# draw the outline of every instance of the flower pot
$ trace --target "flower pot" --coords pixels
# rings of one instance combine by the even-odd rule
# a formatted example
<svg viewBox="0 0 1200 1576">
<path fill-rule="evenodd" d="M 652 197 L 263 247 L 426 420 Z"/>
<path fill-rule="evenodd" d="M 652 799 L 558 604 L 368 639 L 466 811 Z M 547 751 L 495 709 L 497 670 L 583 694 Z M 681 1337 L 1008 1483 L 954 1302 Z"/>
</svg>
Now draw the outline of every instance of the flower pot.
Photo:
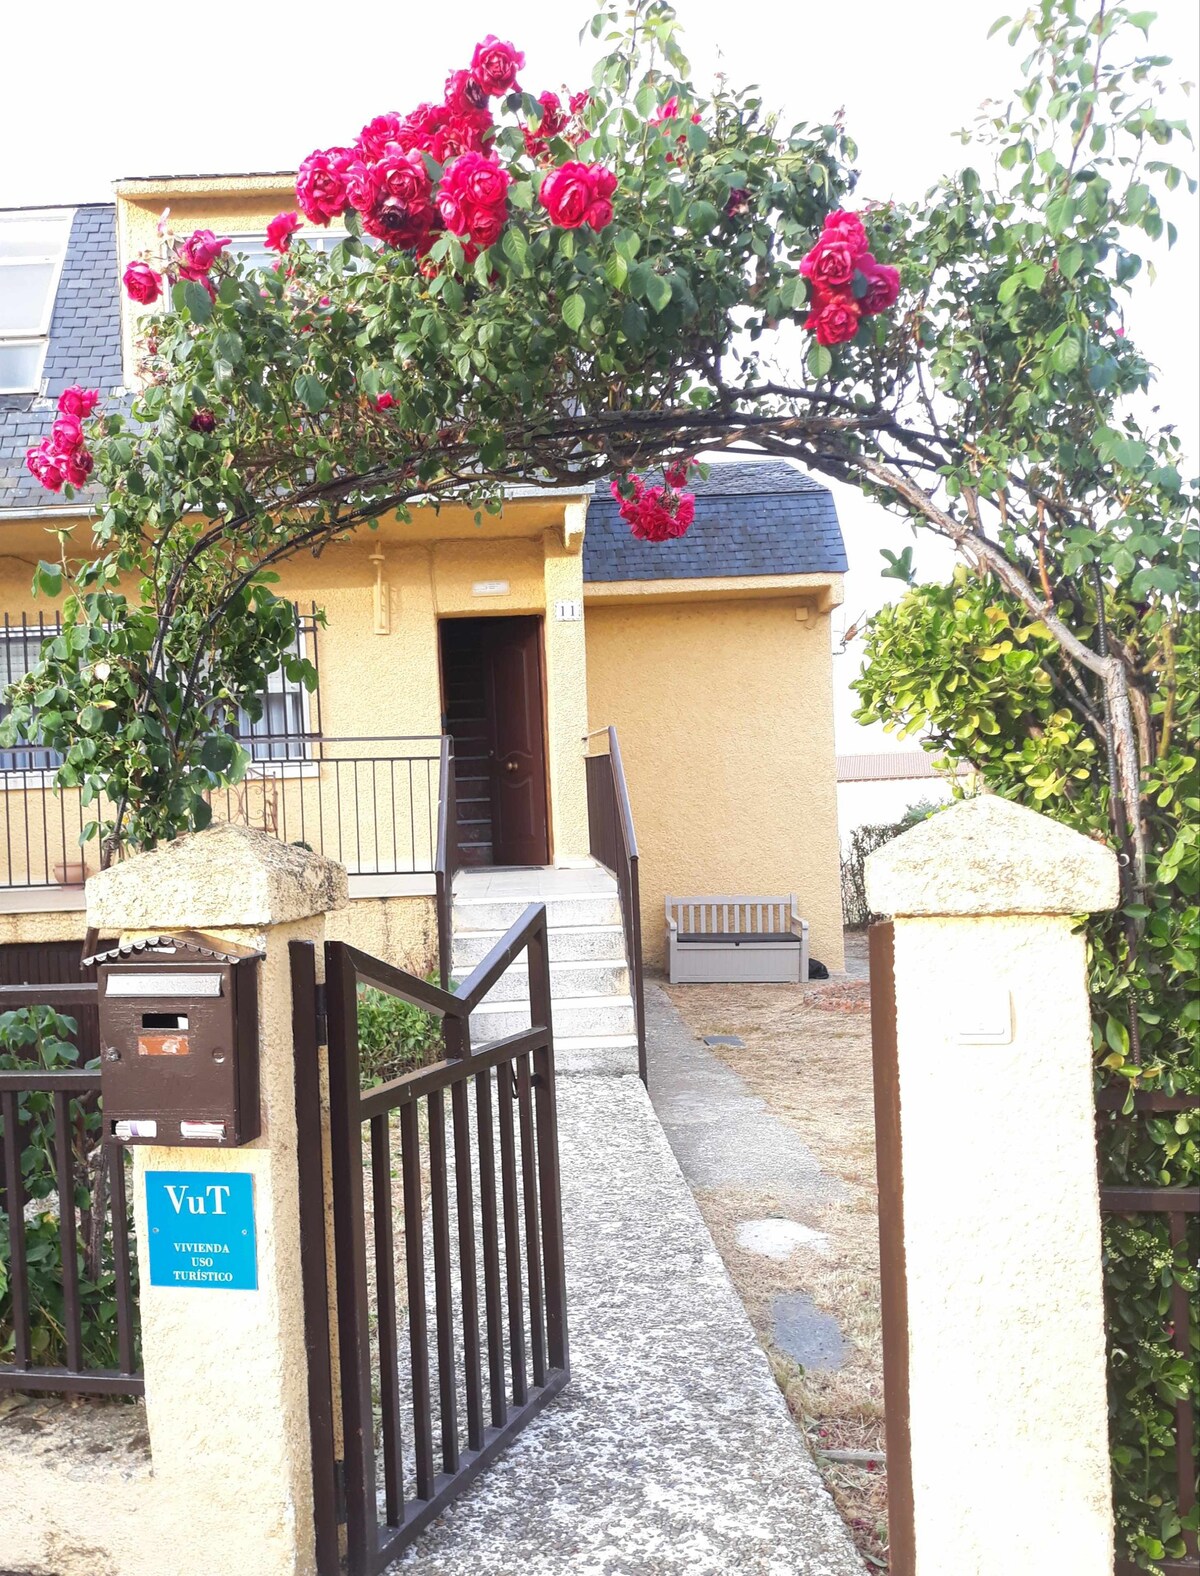
<svg viewBox="0 0 1200 1576">
<path fill-rule="evenodd" d="M 66 861 L 55 865 L 53 869 L 54 879 L 59 885 L 67 887 L 83 886 L 86 876 L 86 865 L 81 861 Z"/>
</svg>

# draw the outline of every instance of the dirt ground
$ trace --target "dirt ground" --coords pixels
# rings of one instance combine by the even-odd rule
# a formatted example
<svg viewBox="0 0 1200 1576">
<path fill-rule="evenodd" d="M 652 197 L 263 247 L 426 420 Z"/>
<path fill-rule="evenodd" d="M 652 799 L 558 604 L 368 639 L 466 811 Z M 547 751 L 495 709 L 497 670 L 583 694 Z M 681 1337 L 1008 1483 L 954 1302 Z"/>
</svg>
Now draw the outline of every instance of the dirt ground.
<svg viewBox="0 0 1200 1576">
<path fill-rule="evenodd" d="M 739 1221 L 789 1214 L 772 1196 L 723 1187 L 697 1191 L 697 1201 L 767 1353 L 795 1418 L 805 1429 L 816 1458 L 869 1569 L 887 1570 L 886 1471 L 882 1461 L 857 1465 L 828 1460 L 823 1451 L 884 1452 L 877 1200 L 868 982 L 862 977 L 794 986 L 769 985 L 665 987 L 675 1007 L 696 1036 L 733 1035 L 745 1045 L 710 1047 L 776 1115 L 795 1129 L 828 1174 L 844 1183 L 841 1199 L 811 1207 L 800 1222 L 824 1234 L 825 1241 L 799 1247 L 783 1262 L 742 1250 L 735 1239 Z M 802 1370 L 772 1344 L 772 1300 L 786 1292 L 805 1292 L 820 1310 L 837 1318 L 847 1352 L 839 1370 Z M 864 939 L 850 936 L 848 964 L 853 972 L 864 973 Z"/>
</svg>

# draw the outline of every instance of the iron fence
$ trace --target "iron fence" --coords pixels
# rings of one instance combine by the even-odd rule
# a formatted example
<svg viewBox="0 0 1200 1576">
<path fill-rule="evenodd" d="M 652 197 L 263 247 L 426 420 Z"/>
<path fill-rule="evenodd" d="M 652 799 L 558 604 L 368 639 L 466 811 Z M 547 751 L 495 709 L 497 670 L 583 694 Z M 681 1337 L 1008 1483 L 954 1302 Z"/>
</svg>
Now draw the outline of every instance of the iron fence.
<svg viewBox="0 0 1200 1576">
<path fill-rule="evenodd" d="M 258 828 L 287 842 L 300 844 L 344 864 L 351 874 L 378 876 L 435 873 L 438 847 L 438 811 L 444 777 L 441 736 L 333 738 L 290 731 L 274 734 L 261 731 L 240 738 L 253 757 L 243 780 L 209 795 L 214 820 Z M 84 806 L 81 789 L 54 787 L 54 767 L 0 766 L 0 889 L 46 889 L 78 887 L 100 868 L 100 844 L 80 841 L 86 823 L 111 817 L 113 807 L 103 800 Z"/>
<path fill-rule="evenodd" d="M 32 1065 L 0 1071 L 0 1210 L 4 1223 L 0 1308 L 0 1348 L 10 1360 L 0 1362 L 0 1390 L 139 1395 L 145 1389 L 138 1365 L 138 1327 L 125 1150 L 100 1140 L 100 1068 L 48 1070 Z M 69 985 L 0 986 L 0 1012 L 22 1007 L 94 1008 L 97 988 L 94 982 Z M 112 1354 L 112 1362 L 93 1362 L 97 1350 Z"/>
<path fill-rule="evenodd" d="M 1189 1243 L 1189 1226 L 1200 1211 L 1200 1188 L 1136 1184 L 1101 1184 L 1100 1192 L 1101 1212 L 1108 1216 L 1166 1218 L 1170 1251 L 1180 1263 L 1195 1264 L 1196 1238 Z M 1192 1396 L 1184 1393 L 1173 1402 L 1175 1499 L 1181 1519 L 1188 1519 L 1196 1506 L 1200 1457 L 1197 1452 L 1197 1429 Z M 1134 1120 L 1147 1115 L 1195 1110 L 1200 1100 L 1195 1094 L 1167 1094 L 1157 1090 L 1136 1091 L 1130 1098 L 1124 1089 L 1104 1089 L 1097 1093 L 1098 1120 Z M 1171 1344 L 1188 1369 L 1195 1371 L 1195 1315 L 1188 1292 L 1177 1275 L 1172 1275 L 1169 1289 Z M 1186 1552 L 1183 1560 L 1161 1559 L 1155 1561 L 1165 1576 L 1196 1576 L 1200 1571 L 1200 1552 L 1195 1531 L 1185 1530 L 1182 1535 Z M 1137 1576 L 1139 1567 L 1132 1561 L 1118 1557 L 1115 1576 Z M 1132 1098 L 1132 1111 L 1125 1114 L 1126 1099 Z"/>
</svg>

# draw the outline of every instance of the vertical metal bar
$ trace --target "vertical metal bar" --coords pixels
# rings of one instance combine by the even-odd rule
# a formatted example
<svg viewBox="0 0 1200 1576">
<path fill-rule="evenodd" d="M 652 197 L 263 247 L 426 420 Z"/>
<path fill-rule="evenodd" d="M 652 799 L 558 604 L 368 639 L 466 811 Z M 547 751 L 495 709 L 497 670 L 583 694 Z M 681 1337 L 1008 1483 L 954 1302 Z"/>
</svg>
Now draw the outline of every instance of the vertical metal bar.
<svg viewBox="0 0 1200 1576">
<path fill-rule="evenodd" d="M 1176 1450 L 1176 1473 L 1179 1515 L 1186 1518 L 1196 1505 L 1196 1451 L 1195 1420 L 1191 1398 L 1185 1394 L 1177 1400 L 1175 1406 Z M 1171 1293 L 1173 1331 L 1172 1344 L 1186 1363 L 1192 1362 L 1191 1323 L 1193 1312 L 1187 1289 L 1175 1279 Z M 1186 1246 L 1186 1216 L 1177 1210 L 1168 1213 L 1170 1242 L 1174 1253 Z M 1197 1537 L 1195 1532 L 1184 1531 L 1186 1554 L 1194 1560 L 1197 1553 Z"/>
<path fill-rule="evenodd" d="M 449 1227 L 448 1188 L 444 1096 L 440 1089 L 431 1092 L 428 1097 L 431 1196 L 441 1433 L 443 1469 L 452 1475 L 458 1469 L 459 1457 L 452 1279 Z"/>
<path fill-rule="evenodd" d="M 78 1373 L 83 1367 L 82 1332 L 78 1269 L 78 1240 L 74 1178 L 72 1161 L 70 1096 L 64 1091 L 55 1091 L 53 1098 L 55 1119 L 54 1130 L 55 1164 L 58 1199 L 65 1342 L 67 1367 Z M 10 1215 L 10 1230 L 14 1223 Z"/>
<path fill-rule="evenodd" d="M 426 1315 L 424 1242 L 420 1144 L 417 1102 L 411 1101 L 400 1107 L 407 1285 L 412 1382 L 417 1498 L 432 1498 L 434 1478 L 427 1319 Z"/>
<path fill-rule="evenodd" d="M 395 787 L 396 779 L 396 763 L 394 759 L 389 762 L 390 825 L 391 829 L 392 851 L 392 873 L 399 873 L 399 835 L 396 814 L 396 791 Z"/>
<path fill-rule="evenodd" d="M 363 1576 L 373 1565 L 378 1539 L 371 1387 L 370 1340 L 365 1235 L 360 1080 L 357 1016 L 357 975 L 346 945 L 331 941 L 325 946 L 329 1033 L 330 1111 L 338 1326 L 346 1482 L 347 1552 L 350 1576 Z"/>
<path fill-rule="evenodd" d="M 378 762 L 372 759 L 371 764 L 373 824 L 374 845 L 375 851 L 374 869 L 376 874 L 380 873 L 378 798 L 377 781 Z"/>
<path fill-rule="evenodd" d="M 335 804 L 337 831 L 337 862 L 344 864 L 342 822 L 341 785 L 341 761 L 337 760 L 333 762 L 334 768 L 335 792 L 336 797 Z"/>
<path fill-rule="evenodd" d="M 513 1403 L 518 1406 L 525 1404 L 528 1393 L 526 1362 L 520 1232 L 515 1155 L 512 1077 L 512 1064 L 504 1061 L 497 1068 L 503 1211 L 512 1393 Z"/>
<path fill-rule="evenodd" d="M 484 1435 L 474 1204 L 473 1199 L 471 1141 L 468 1096 L 468 1073 L 463 1074 L 451 1087 L 451 1094 L 462 1311 L 468 1448 L 477 1450 L 483 1447 Z M 464 1059 L 470 1056 L 469 1021 L 447 1016 L 443 1022 L 448 1057 Z"/>
<path fill-rule="evenodd" d="M 516 1063 L 522 1183 L 525 1223 L 526 1263 L 529 1303 L 529 1332 L 533 1382 L 536 1387 L 546 1383 L 546 1353 L 542 1275 L 541 1244 L 538 1216 L 538 1193 L 533 1123 L 531 1080 L 529 1055 L 522 1055 Z"/>
<path fill-rule="evenodd" d="M 308 1382 L 308 1404 L 312 1455 L 315 1564 L 320 1576 L 337 1571 L 339 1560 L 338 1516 L 334 1437 L 325 1199 L 319 1050 L 317 1041 L 315 951 L 313 943 L 293 940 L 289 944 L 292 997 L 302 1291 Z"/>
<path fill-rule="evenodd" d="M 503 1426 L 507 1418 L 499 1257 L 499 1232 L 496 1191 L 491 1069 L 485 1069 L 475 1076 L 485 1302 L 491 1419 L 494 1426 Z"/>
<path fill-rule="evenodd" d="M 353 768 L 353 796 L 355 831 L 355 848 L 356 870 L 361 871 L 362 867 L 361 842 L 361 818 L 359 776 L 359 761 L 356 757 L 352 762 Z"/>
<path fill-rule="evenodd" d="M 566 1314 L 565 1266 L 557 1128 L 556 1093 L 548 938 L 545 914 L 529 941 L 528 960 L 531 1014 L 537 1027 L 544 1028 L 544 1040 L 533 1056 L 537 1137 L 537 1153 L 548 1357 L 551 1368 L 567 1371 L 569 1362 Z"/>
<path fill-rule="evenodd" d="M 135 1373 L 135 1313 L 129 1249 L 129 1214 L 126 1181 L 126 1152 L 117 1144 L 107 1145 L 110 1221 L 112 1237 L 118 1344 L 118 1356 L 121 1372 L 128 1374 Z"/>
<path fill-rule="evenodd" d="M 383 1454 L 386 1517 L 388 1527 L 399 1527 L 403 1517 L 403 1465 L 399 1379 L 399 1357 L 395 1287 L 395 1260 L 389 1117 L 385 1111 L 370 1119 L 378 1342 L 380 1371 L 381 1443 Z"/>
<path fill-rule="evenodd" d="M 9 1232 L 9 1249 L 12 1317 L 14 1348 L 13 1364 L 20 1369 L 30 1367 L 30 1307 L 24 1218 L 25 1198 L 22 1170 L 22 1135 L 17 1092 L 0 1093 L 0 1112 L 3 1116 L 5 1133 L 4 1151 L 5 1185 Z"/>
<path fill-rule="evenodd" d="M 413 771 L 413 761 L 410 755 L 407 761 L 409 800 L 410 861 L 410 867 L 415 871 L 416 866 L 415 847 L 415 809 Z"/>
</svg>

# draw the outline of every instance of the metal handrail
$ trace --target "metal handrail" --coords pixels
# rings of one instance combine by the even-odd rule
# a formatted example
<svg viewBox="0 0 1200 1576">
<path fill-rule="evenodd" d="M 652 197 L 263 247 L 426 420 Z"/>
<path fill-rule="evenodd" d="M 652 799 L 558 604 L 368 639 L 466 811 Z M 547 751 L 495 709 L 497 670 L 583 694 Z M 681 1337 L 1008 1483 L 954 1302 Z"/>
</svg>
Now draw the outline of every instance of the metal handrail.
<svg viewBox="0 0 1200 1576">
<path fill-rule="evenodd" d="M 639 1074 L 644 1084 L 648 1081 L 640 900 L 639 855 L 631 808 L 616 728 L 610 725 L 585 736 L 585 741 L 598 733 L 607 734 L 608 744 L 605 790 L 612 803 L 605 805 L 592 800 L 593 772 L 588 773 L 589 841 L 591 855 L 611 870 L 617 880 L 624 922 L 627 962 L 629 967 L 637 1037 Z M 605 840 L 606 820 L 610 812 L 615 845 L 609 846 Z M 589 766 L 604 759 L 603 754 L 585 757 Z"/>
</svg>

